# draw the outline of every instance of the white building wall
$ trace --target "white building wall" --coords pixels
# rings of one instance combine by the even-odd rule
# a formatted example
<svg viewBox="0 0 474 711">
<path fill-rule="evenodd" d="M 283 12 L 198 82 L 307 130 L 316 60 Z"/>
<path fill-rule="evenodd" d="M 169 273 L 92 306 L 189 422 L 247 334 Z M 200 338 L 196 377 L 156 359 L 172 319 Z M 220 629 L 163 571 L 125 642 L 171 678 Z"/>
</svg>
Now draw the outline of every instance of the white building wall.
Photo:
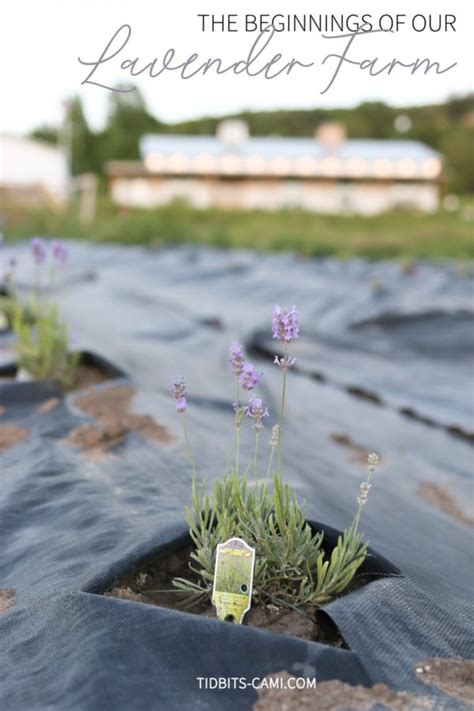
<svg viewBox="0 0 474 711">
<path fill-rule="evenodd" d="M 49 195 L 53 200 L 61 202 L 66 199 L 68 193 L 69 181 L 67 158 L 65 150 L 37 141 L 20 137 L 0 136 L 0 187 L 19 189 L 37 187 Z"/>
<path fill-rule="evenodd" d="M 311 211 L 325 213 L 354 213 L 370 215 L 397 208 L 413 208 L 426 212 L 434 212 L 438 206 L 438 188 L 435 183 L 357 182 L 281 180 L 277 181 L 253 180 L 228 180 L 180 177 L 172 178 L 142 177 L 113 178 L 111 185 L 111 196 L 116 203 L 127 206 L 146 208 L 165 204 L 175 199 L 183 199 L 199 209 L 213 206 L 225 208 L 277 210 L 283 208 L 299 207 Z"/>
</svg>

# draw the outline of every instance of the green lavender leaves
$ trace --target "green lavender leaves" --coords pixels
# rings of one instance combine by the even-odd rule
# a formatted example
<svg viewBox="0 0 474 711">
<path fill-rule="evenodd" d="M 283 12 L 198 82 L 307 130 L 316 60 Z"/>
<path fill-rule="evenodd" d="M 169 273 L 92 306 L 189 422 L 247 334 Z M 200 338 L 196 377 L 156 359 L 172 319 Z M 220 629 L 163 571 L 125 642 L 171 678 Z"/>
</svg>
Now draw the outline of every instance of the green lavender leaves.
<svg viewBox="0 0 474 711">
<path fill-rule="evenodd" d="M 193 507 L 187 511 L 187 520 L 195 548 L 191 554 L 190 568 L 192 580 L 179 578 L 172 581 L 177 590 L 186 594 L 185 603 L 189 605 L 211 596 L 217 544 L 234 536 L 241 537 L 256 550 L 256 565 L 254 579 L 254 598 L 267 597 L 295 606 L 316 606 L 326 603 L 345 590 L 364 561 L 367 547 L 354 525 L 339 538 L 336 546 L 328 556 L 323 547 L 323 533 L 312 531 L 296 499 L 290 494 L 289 487 L 283 484 L 280 473 L 274 475 L 272 493 L 265 483 L 249 488 L 246 475 L 237 477 L 234 472 L 215 482 L 212 495 L 207 496 L 193 479 Z"/>
<path fill-rule="evenodd" d="M 67 325 L 59 318 L 57 305 L 46 302 L 35 305 L 34 310 L 35 317 L 33 325 L 28 315 L 28 310 L 16 302 L 13 317 L 13 329 L 16 337 L 15 346 L 19 367 L 35 378 L 56 380 L 64 387 L 68 387 L 73 381 L 79 358 L 79 354 L 69 352 L 69 341 Z"/>
</svg>

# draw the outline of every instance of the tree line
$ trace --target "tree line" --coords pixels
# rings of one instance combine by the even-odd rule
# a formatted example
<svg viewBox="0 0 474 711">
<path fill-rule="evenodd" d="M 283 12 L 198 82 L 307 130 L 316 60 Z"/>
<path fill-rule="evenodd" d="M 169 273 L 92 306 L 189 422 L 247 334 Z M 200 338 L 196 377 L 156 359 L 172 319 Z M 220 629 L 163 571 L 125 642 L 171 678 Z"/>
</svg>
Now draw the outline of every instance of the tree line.
<svg viewBox="0 0 474 711">
<path fill-rule="evenodd" d="M 349 109 L 323 109 L 244 112 L 231 116 L 247 121 L 252 135 L 293 136 L 312 136 L 316 127 L 325 121 L 340 121 L 346 126 L 348 137 L 382 139 L 399 138 L 419 140 L 439 151 L 445 157 L 445 174 L 448 190 L 463 193 L 474 193 L 474 93 L 465 96 L 449 98 L 445 103 L 403 108 L 395 108 L 382 102 L 366 102 Z M 69 101 L 63 127 L 42 126 L 33 131 L 32 136 L 53 143 L 68 140 L 70 146 L 72 174 L 92 172 L 102 175 L 107 160 L 140 160 L 139 140 L 146 133 L 166 133 L 208 135 L 213 134 L 222 118 L 208 117 L 172 124 L 163 123 L 149 112 L 142 95 L 138 90 L 127 93 L 111 93 L 105 128 L 99 132 L 92 131 L 85 116 L 80 98 L 75 97 Z M 409 127 L 402 135 L 398 129 L 396 119 L 402 114 L 409 118 L 403 122 Z"/>
</svg>

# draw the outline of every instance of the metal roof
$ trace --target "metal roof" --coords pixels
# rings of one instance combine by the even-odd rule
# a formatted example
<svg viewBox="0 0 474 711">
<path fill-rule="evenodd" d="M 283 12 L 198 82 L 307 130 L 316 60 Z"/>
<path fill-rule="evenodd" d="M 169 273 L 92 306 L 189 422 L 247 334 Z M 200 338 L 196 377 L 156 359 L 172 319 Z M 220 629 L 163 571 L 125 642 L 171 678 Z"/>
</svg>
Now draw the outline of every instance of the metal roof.
<svg viewBox="0 0 474 711">
<path fill-rule="evenodd" d="M 192 157 L 203 153 L 217 156 L 232 153 L 242 156 L 259 155 L 272 158 L 281 156 L 295 158 L 308 157 L 321 158 L 328 155 L 328 149 L 315 139 L 308 138 L 250 137 L 237 148 L 230 148 L 224 143 L 213 136 L 161 135 L 149 135 L 143 137 L 140 142 L 141 154 L 143 158 L 154 152 L 166 154 L 181 153 Z M 342 159 L 360 158 L 369 160 L 378 159 L 407 159 L 422 160 L 440 156 L 437 152 L 418 141 L 404 140 L 396 140 L 348 139 L 335 148 L 330 150 L 330 154 Z"/>
</svg>

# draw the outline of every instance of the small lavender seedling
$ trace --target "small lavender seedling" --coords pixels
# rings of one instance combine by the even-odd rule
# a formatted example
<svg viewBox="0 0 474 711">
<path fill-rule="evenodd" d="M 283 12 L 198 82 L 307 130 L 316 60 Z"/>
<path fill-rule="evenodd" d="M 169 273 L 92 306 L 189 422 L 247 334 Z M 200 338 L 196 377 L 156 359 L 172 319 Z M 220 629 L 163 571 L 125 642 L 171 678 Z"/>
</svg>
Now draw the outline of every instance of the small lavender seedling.
<svg viewBox="0 0 474 711">
<path fill-rule="evenodd" d="M 229 364 L 237 381 L 237 399 L 235 403 L 236 453 L 235 470 L 215 480 L 212 495 L 206 494 L 204 487 L 198 485 L 195 465 L 183 418 L 183 427 L 193 469 L 192 508 L 187 509 L 186 518 L 194 547 L 189 565 L 192 578 L 177 578 L 173 580 L 174 589 L 181 594 L 183 605 L 193 605 L 201 599 L 211 599 L 217 546 L 230 538 L 241 537 L 256 551 L 253 597 L 295 607 L 317 606 L 329 601 L 344 591 L 365 559 L 368 548 L 359 531 L 360 518 L 367 499 L 378 458 L 375 454 L 368 455 L 368 479 L 361 484 L 356 513 L 350 527 L 340 535 L 329 557 L 322 547 L 323 533 L 312 530 L 297 500 L 283 481 L 283 464 L 281 450 L 288 373 L 296 359 L 288 353 L 289 344 L 299 337 L 299 318 L 296 308 L 287 309 L 276 306 L 273 311 L 272 328 L 274 338 L 283 344 L 284 355 L 273 360 L 283 372 L 282 393 L 278 423 L 271 430 L 269 460 L 264 483 L 257 483 L 259 437 L 263 427 L 263 421 L 269 414 L 261 399 L 253 393 L 245 407 L 240 405 L 240 389 L 252 391 L 264 376 L 246 361 L 241 344 L 234 342 L 229 349 Z M 255 485 L 249 487 L 246 473 L 239 473 L 240 428 L 247 417 L 251 421 L 255 436 L 254 467 Z M 176 378 L 172 386 L 178 412 L 184 418 L 186 389 L 183 378 Z M 279 458 L 279 470 L 273 474 L 273 489 L 269 491 L 268 486 L 275 450 Z"/>
<path fill-rule="evenodd" d="M 13 321 L 13 329 L 16 336 L 15 347 L 19 367 L 35 378 L 55 380 L 65 387 L 71 386 L 78 363 L 79 354 L 69 352 L 69 338 L 67 326 L 59 317 L 56 304 L 45 304 L 37 305 L 34 315 L 34 323 L 32 324 L 27 311 L 22 305 L 16 304 Z"/>
<path fill-rule="evenodd" d="M 51 297 L 54 279 L 54 266 L 56 262 L 62 266 L 66 263 L 68 252 L 64 244 L 57 240 L 52 242 L 50 251 L 47 243 L 41 237 L 36 237 L 31 240 L 31 254 L 37 269 L 35 290 L 26 303 L 20 303 L 19 299 L 14 299 L 12 325 L 16 338 L 15 347 L 19 367 L 35 378 L 55 380 L 65 388 L 72 384 L 79 360 L 79 354 L 70 352 L 70 341 L 67 325 L 59 316 L 58 307 Z M 43 271 L 48 265 L 48 256 L 52 256 L 49 266 L 49 298 L 44 297 L 40 298 L 40 284 Z"/>
<path fill-rule="evenodd" d="M 3 271 L 3 279 L 2 279 L 4 287 L 0 296 L 0 314 L 2 322 L 1 327 L 4 328 L 11 324 L 15 308 L 15 304 L 17 300 L 15 289 L 15 276 L 17 265 L 17 258 L 12 256 L 8 258 Z M 4 244 L 3 235 L 0 235 L 0 249 L 3 249 Z"/>
</svg>

